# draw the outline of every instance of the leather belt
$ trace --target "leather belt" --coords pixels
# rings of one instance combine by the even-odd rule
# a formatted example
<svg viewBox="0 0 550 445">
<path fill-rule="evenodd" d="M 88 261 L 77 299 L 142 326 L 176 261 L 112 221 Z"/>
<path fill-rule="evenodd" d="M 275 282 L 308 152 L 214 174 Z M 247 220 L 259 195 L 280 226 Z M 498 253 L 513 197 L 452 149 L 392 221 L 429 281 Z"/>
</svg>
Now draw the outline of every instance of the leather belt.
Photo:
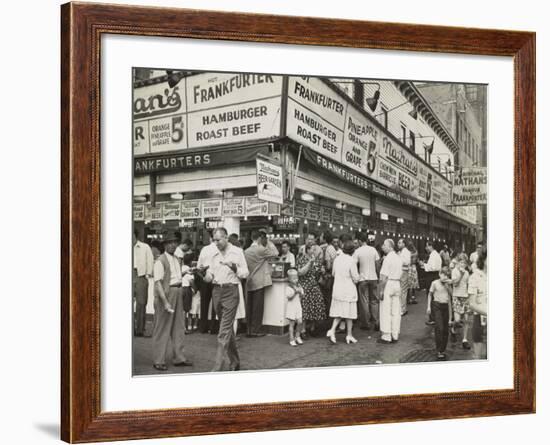
<svg viewBox="0 0 550 445">
<path fill-rule="evenodd" d="M 218 284 L 220 283 L 214 283 L 213 286 L 216 287 L 223 287 L 238 286 L 238 284 L 234 283 L 224 283 Z"/>
<path fill-rule="evenodd" d="M 178 288 L 182 287 L 182 284 L 180 283 L 178 284 L 171 285 L 168 287 Z"/>
</svg>

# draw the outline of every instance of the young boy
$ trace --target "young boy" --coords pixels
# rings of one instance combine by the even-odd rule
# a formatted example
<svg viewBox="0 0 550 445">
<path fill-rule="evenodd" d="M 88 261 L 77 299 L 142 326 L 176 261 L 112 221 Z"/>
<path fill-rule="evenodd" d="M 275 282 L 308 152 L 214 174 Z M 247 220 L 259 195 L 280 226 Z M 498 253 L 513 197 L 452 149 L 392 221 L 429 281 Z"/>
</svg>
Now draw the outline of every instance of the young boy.
<svg viewBox="0 0 550 445">
<path fill-rule="evenodd" d="M 285 312 L 285 315 L 289 322 L 289 342 L 291 346 L 303 345 L 303 342 L 300 335 L 302 326 L 302 315 L 301 298 L 304 292 L 298 281 L 298 273 L 296 269 L 289 269 L 287 273 L 288 279 L 288 284 L 286 290 L 287 304 Z"/>
<path fill-rule="evenodd" d="M 450 288 L 451 276 L 450 271 L 448 267 L 442 267 L 439 273 L 439 279 L 435 280 L 431 283 L 430 289 L 428 295 L 427 310 L 427 314 L 430 315 L 432 310 L 435 323 L 435 337 L 437 357 L 438 360 L 445 360 L 446 356 L 445 352 L 447 345 L 449 333 L 449 316 L 451 312 L 451 301 L 450 296 L 452 292 Z"/>
</svg>

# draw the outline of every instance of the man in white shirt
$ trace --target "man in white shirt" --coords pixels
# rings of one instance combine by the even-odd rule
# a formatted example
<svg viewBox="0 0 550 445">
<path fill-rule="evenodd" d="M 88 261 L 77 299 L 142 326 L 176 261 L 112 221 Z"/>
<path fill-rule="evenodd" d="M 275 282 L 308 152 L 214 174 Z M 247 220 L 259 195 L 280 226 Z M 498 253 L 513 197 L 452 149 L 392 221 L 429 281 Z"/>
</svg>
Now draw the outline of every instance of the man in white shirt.
<svg viewBox="0 0 550 445">
<path fill-rule="evenodd" d="M 172 345 L 174 357 L 173 366 L 192 366 L 191 362 L 186 359 L 184 352 L 185 330 L 185 316 L 183 308 L 182 274 L 179 260 L 174 255 L 178 241 L 177 237 L 171 233 L 167 233 L 163 240 L 165 252 L 155 261 L 153 274 L 155 299 L 154 306 L 154 325 L 152 346 L 153 350 L 153 367 L 159 371 L 167 371 L 166 360 L 168 345 Z"/>
<path fill-rule="evenodd" d="M 229 370 L 236 371 L 240 369 L 240 361 L 233 326 L 239 302 L 238 286 L 241 280 L 247 278 L 249 274 L 246 260 L 242 250 L 228 242 L 228 234 L 225 228 L 216 228 L 213 233 L 213 241 L 216 246 L 216 251 L 211 254 L 208 263 L 204 265 L 200 269 L 205 281 L 213 285 L 212 295 L 213 305 L 220 321 L 217 352 L 214 366 L 212 371 L 222 371 L 227 358 L 229 362 Z"/>
<path fill-rule="evenodd" d="M 409 273 L 411 262 L 411 255 L 410 251 L 406 247 L 404 239 L 398 239 L 398 253 L 403 263 L 403 272 L 401 276 L 401 315 L 403 316 L 408 313 L 407 308 L 407 296 L 409 288 Z"/>
<path fill-rule="evenodd" d="M 380 272 L 380 293 L 383 297 L 380 306 L 380 326 L 381 336 L 377 342 L 383 344 L 388 344 L 397 342 L 400 334 L 401 312 L 401 304 L 400 300 L 401 294 L 401 286 L 400 281 L 402 273 L 403 264 L 401 259 L 394 250 L 395 246 L 393 240 L 387 238 L 383 244 L 382 249 L 385 254 L 384 260 Z"/>
<path fill-rule="evenodd" d="M 380 258 L 378 251 L 367 243 L 367 235 L 359 232 L 358 236 L 361 246 L 354 252 L 352 257 L 358 266 L 360 278 L 358 285 L 359 318 L 360 324 L 360 328 L 366 330 L 370 329 L 370 323 L 374 321 L 374 329 L 379 330 L 379 305 L 377 293 L 378 278 L 376 269 L 376 265 Z"/>
<path fill-rule="evenodd" d="M 423 269 L 425 273 L 423 282 L 424 282 L 423 287 L 427 290 L 431 287 L 431 283 L 439 278 L 439 272 L 442 267 L 442 259 L 440 255 L 434 247 L 432 242 L 428 241 L 425 248 L 429 255 L 427 264 L 421 261 L 420 265 Z M 435 325 L 435 319 L 434 321 L 433 311 L 430 311 L 429 319 L 425 324 L 431 325 Z"/>
<path fill-rule="evenodd" d="M 284 263 L 289 263 L 291 268 L 295 268 L 295 256 L 290 250 L 290 242 L 286 240 L 284 240 L 281 245 L 281 261 L 286 262 Z"/>
<path fill-rule="evenodd" d="M 136 229 L 133 235 L 133 294 L 136 304 L 134 326 L 134 335 L 138 337 L 143 337 L 145 329 L 146 308 L 148 300 L 149 279 L 153 274 L 153 265 L 154 261 L 152 251 L 149 245 L 138 240 L 138 234 Z"/>
</svg>

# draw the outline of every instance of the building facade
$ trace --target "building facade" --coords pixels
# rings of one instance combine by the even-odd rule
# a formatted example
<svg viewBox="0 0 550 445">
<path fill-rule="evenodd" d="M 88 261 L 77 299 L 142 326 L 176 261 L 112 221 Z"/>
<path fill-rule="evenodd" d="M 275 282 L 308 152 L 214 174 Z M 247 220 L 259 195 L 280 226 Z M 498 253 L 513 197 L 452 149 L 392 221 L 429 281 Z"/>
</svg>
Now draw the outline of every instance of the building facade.
<svg viewBox="0 0 550 445">
<path fill-rule="evenodd" d="M 478 226 L 476 207 L 450 207 L 451 175 L 461 160 L 459 144 L 414 83 L 401 81 L 375 81 L 253 74 L 164 72 L 150 71 L 135 78 L 134 91 L 134 223 L 145 239 L 159 238 L 166 228 L 177 229 L 199 246 L 208 242 L 207 230 L 222 225 L 245 240 L 256 227 L 268 227 L 273 241 L 288 239 L 297 244 L 309 233 L 330 230 L 337 235 L 369 230 L 375 233 L 377 244 L 387 237 L 411 239 L 421 250 L 427 240 L 448 244 L 459 250 L 473 250 Z M 258 199 L 256 162 L 259 155 L 282 167 L 283 203 L 279 204 Z"/>
</svg>

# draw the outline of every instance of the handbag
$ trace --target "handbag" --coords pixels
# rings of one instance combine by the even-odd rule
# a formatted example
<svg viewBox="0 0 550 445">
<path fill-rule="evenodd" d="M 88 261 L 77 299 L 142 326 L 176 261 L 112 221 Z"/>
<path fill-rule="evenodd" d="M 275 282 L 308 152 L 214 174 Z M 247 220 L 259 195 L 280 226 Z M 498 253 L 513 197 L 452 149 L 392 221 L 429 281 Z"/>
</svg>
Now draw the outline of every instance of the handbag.
<svg viewBox="0 0 550 445">
<path fill-rule="evenodd" d="M 485 293 L 478 292 L 475 294 L 471 294 L 469 299 L 469 303 L 470 309 L 479 314 L 486 316 L 487 314 L 487 297 Z"/>
</svg>

